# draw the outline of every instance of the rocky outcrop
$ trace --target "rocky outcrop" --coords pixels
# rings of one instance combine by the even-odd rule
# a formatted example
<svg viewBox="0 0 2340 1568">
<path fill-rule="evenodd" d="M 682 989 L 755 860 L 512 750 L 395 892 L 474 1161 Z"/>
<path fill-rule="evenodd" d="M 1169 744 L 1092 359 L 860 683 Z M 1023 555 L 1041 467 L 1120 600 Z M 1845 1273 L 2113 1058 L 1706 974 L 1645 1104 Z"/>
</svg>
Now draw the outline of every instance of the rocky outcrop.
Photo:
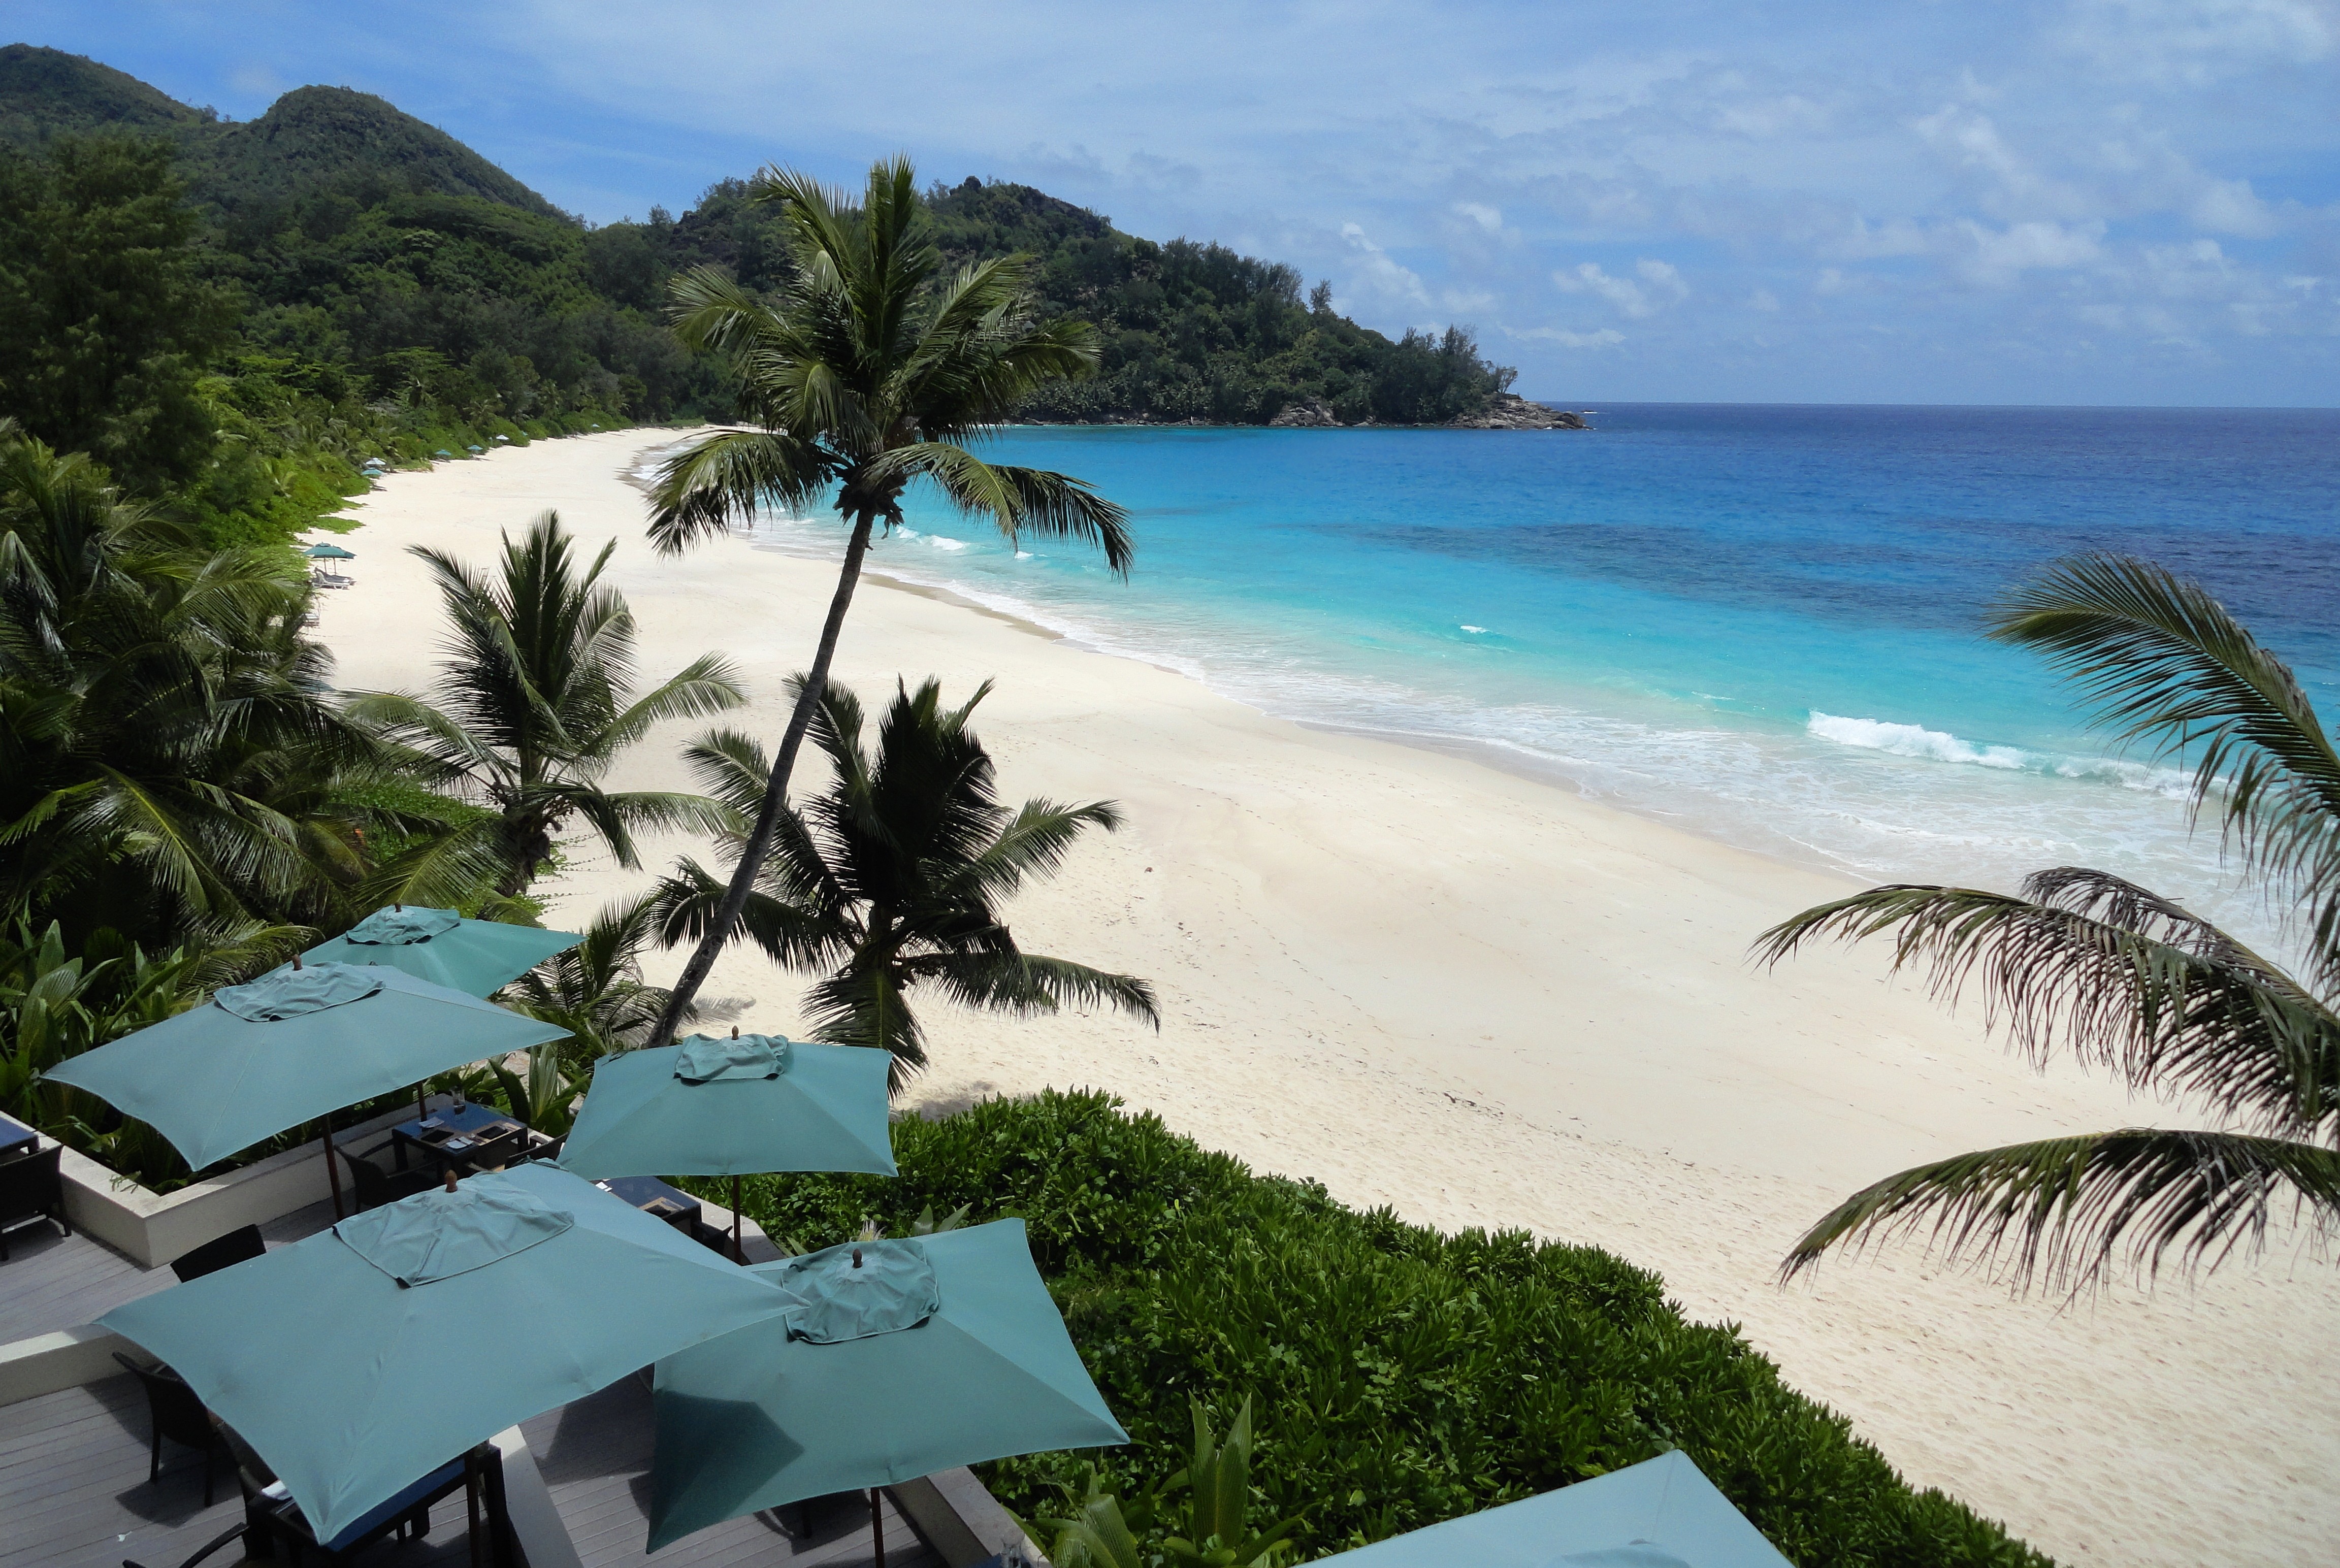
<svg viewBox="0 0 2340 1568">
<path fill-rule="evenodd" d="M 1513 393 L 1504 392 L 1496 394 L 1483 412 L 1457 417 L 1450 422 L 1453 428 L 1499 430 L 1539 430 L 1560 429 L 1580 430 L 1589 428 L 1580 413 L 1551 409 Z"/>
<path fill-rule="evenodd" d="M 1326 404 L 1317 399 L 1304 399 L 1287 405 L 1276 413 L 1269 422 L 1272 428 L 1330 428 L 1338 426 L 1342 423 Z"/>
</svg>

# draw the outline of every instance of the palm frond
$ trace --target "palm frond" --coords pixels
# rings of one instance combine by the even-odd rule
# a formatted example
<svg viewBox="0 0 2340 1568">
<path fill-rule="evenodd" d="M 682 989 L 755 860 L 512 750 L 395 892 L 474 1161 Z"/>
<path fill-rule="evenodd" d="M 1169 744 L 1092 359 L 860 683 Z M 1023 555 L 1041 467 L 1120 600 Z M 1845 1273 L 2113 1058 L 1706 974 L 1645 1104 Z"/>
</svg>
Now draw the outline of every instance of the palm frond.
<svg viewBox="0 0 2340 1568">
<path fill-rule="evenodd" d="M 1893 968 L 1923 968 L 1934 997 L 1955 1006 L 1969 981 L 1983 987 L 1988 1027 L 2006 1027 L 2015 1044 L 2038 1062 L 2067 1048 L 2083 1061 L 2117 1070 L 2133 1087 L 2192 1094 L 2219 1112 L 2268 1131 L 2303 1136 L 2340 1125 L 2340 1018 L 2201 921 L 2105 874 L 2059 870 L 2035 878 L 2034 888 L 2096 906 L 2109 898 L 2159 928 L 2162 939 L 2048 903 L 1974 889 L 1910 885 L 1875 888 L 1802 912 L 1757 938 L 1755 961 L 1774 965 L 1810 941 L 1894 936 Z"/>
<path fill-rule="evenodd" d="M 1781 1268 L 1785 1278 L 1811 1268 L 1833 1245 L 1856 1246 L 1922 1232 L 1945 1260 L 1971 1263 L 2024 1287 L 2085 1290 L 2127 1268 L 2155 1276 L 2172 1258 L 2188 1275 L 2218 1265 L 2237 1250 L 2262 1247 L 2274 1206 L 2286 1193 L 2314 1236 L 2327 1237 L 2340 1220 L 2340 1154 L 2311 1145 L 2229 1133 L 2130 1128 L 1978 1151 L 1908 1170 L 1854 1195 L 1799 1239 Z"/>
<path fill-rule="evenodd" d="M 2191 757 L 2193 808 L 2216 809 L 2226 840 L 2259 877 L 2298 892 L 2298 913 L 2314 949 L 2310 983 L 2328 996 L 2340 987 L 2340 756 L 2290 668 L 2259 643 L 2204 587 L 2153 563 L 2122 556 L 2093 555 L 2060 561 L 2001 600 L 1989 619 L 1991 636 L 2044 652 L 2054 668 L 2072 678 L 2119 743 L 2143 745 L 2152 755 Z"/>
<path fill-rule="evenodd" d="M 650 539 L 659 554 L 676 555 L 695 542 L 749 521 L 759 508 L 775 507 L 800 512 L 823 499 L 838 474 L 834 457 L 815 442 L 782 430 L 718 430 L 664 459 L 652 489 Z"/>
<path fill-rule="evenodd" d="M 1125 509 L 1095 492 L 1085 481 L 1051 471 L 987 462 L 961 447 L 944 442 L 924 442 L 891 452 L 868 466 L 874 475 L 927 478 L 961 511 L 988 517 L 1011 544 L 1030 536 L 1080 541 L 1100 549 L 1115 574 L 1126 577 L 1135 553 Z"/>
</svg>

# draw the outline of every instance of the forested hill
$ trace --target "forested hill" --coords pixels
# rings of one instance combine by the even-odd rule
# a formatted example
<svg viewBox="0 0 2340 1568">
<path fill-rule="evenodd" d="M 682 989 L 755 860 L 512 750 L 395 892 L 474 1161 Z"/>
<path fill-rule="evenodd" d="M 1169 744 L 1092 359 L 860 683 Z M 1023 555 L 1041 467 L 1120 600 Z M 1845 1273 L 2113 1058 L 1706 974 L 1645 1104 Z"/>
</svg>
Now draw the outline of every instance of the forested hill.
<svg viewBox="0 0 2340 1568">
<path fill-rule="evenodd" d="M 719 182 L 688 213 L 594 227 L 565 213 L 464 144 L 368 94 L 317 85 L 288 93 L 255 121 L 228 122 L 104 65 L 48 48 L 0 46 L 0 412 L 52 443 L 90 451 L 135 491 L 172 496 L 208 529 L 267 536 L 337 502 L 364 454 L 408 458 L 611 422 L 726 417 L 729 411 L 719 365 L 683 353 L 662 322 L 667 283 L 681 268 L 714 262 L 756 288 L 774 286 L 788 266 L 775 212 L 749 204 L 742 181 Z M 1290 267 L 1184 239 L 1158 244 L 1027 186 L 969 180 L 928 193 L 944 247 L 954 262 L 1017 253 L 1031 256 L 1043 310 L 1093 321 L 1106 342 L 1098 377 L 1046 390 L 1024 412 L 1046 420 L 1433 423 L 1481 413 L 1510 382 L 1461 329 L 1391 339 L 1341 316 Z"/>
<path fill-rule="evenodd" d="M 411 193 L 476 197 L 552 217 L 564 216 L 542 197 L 467 146 L 375 96 L 342 87 L 307 86 L 284 94 L 261 118 L 244 124 L 222 120 L 211 110 L 188 107 L 126 74 L 85 58 L 21 44 L 0 48 L 0 141 L 32 151 L 56 135 L 116 130 L 161 135 L 173 144 L 190 194 L 198 203 L 223 213 L 297 196 L 358 178 Z"/>
</svg>

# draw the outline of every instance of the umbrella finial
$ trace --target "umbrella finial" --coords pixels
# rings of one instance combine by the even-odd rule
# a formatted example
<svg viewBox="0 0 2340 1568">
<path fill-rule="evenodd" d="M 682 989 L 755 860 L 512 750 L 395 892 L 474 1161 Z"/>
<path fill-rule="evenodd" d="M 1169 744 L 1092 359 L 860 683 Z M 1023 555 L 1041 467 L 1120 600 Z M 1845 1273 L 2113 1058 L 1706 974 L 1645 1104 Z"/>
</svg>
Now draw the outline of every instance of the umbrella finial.
<svg viewBox="0 0 2340 1568">
<path fill-rule="evenodd" d="M 456 1172 L 451 1165 L 444 1171 L 444 1192 L 453 1193 L 458 1190 Z"/>
<path fill-rule="evenodd" d="M 862 1250 L 858 1246 L 852 1250 L 852 1266 L 857 1269 L 863 1266 Z"/>
<path fill-rule="evenodd" d="M 731 1037 L 734 1040 L 739 1037 L 739 1028 L 735 1023 L 731 1027 Z"/>
<path fill-rule="evenodd" d="M 297 971 L 302 968 L 302 956 L 297 953 L 292 958 L 292 968 Z"/>
<path fill-rule="evenodd" d="M 393 905 L 393 912 L 402 913 L 402 902 L 395 902 Z"/>
</svg>

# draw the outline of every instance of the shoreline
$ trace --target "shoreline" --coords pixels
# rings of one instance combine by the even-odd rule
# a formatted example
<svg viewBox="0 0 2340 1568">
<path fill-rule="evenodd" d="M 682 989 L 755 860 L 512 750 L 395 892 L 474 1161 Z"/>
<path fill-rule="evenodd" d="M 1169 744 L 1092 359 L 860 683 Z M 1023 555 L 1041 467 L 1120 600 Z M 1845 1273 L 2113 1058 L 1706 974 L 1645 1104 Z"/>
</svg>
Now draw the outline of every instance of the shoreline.
<svg viewBox="0 0 2340 1568">
<path fill-rule="evenodd" d="M 1762 926 L 1858 883 L 1720 842 L 1470 756 L 1274 719 L 1163 667 L 1103 651 L 947 590 L 892 578 L 854 606 L 838 677 L 867 691 L 933 672 L 955 693 L 997 676 L 977 726 L 998 760 L 1002 798 L 1118 799 L 1128 827 L 1083 841 L 1058 878 L 1018 897 L 1011 918 L 1028 947 L 1147 976 L 1163 997 L 1160 1036 L 1115 1017 L 1000 1019 L 931 1007 L 933 1065 L 907 1104 L 931 1115 L 988 1094 L 1098 1086 L 1258 1169 L 1321 1179 L 1338 1198 L 1451 1229 L 1503 1226 L 1601 1246 L 1659 1274 L 1693 1317 L 1735 1322 L 1793 1386 L 1839 1409 L 1915 1484 L 1942 1486 L 2069 1563 L 2277 1563 L 2312 1559 L 2340 1525 L 2325 1478 L 2340 1464 L 2340 1394 L 2289 1369 L 2330 1338 L 2340 1295 L 2327 1266 L 2282 1256 L 2151 1295 L 2120 1285 L 2076 1308 L 1932 1269 L 1916 1244 L 1827 1265 L 1813 1285 L 1778 1289 L 1775 1263 L 1795 1234 L 1856 1186 L 1926 1158 L 2024 1137 L 2185 1116 L 2068 1067 L 2038 1076 L 1861 954 L 1821 954 L 1760 975 L 1742 957 Z M 320 606 L 341 686 L 418 686 L 429 676 L 437 604 L 407 542 L 485 561 L 497 534 L 552 506 L 586 547 L 617 539 L 609 578 L 634 604 L 645 680 L 711 649 L 737 661 L 758 700 L 724 722 L 771 732 L 781 676 L 805 660 L 835 565 L 729 539 L 663 561 L 642 543 L 640 496 L 608 462 L 645 444 L 639 431 L 548 442 L 385 482 L 357 516 L 358 586 Z M 579 920 L 663 868 L 685 840 L 655 839 L 630 873 L 582 847 L 550 894 L 555 922 Z M 730 950 L 708 988 L 766 1026 L 792 1030 L 804 981 Z M 610 779 L 614 788 L 689 787 L 674 755 L 684 725 L 660 729 Z"/>
</svg>

